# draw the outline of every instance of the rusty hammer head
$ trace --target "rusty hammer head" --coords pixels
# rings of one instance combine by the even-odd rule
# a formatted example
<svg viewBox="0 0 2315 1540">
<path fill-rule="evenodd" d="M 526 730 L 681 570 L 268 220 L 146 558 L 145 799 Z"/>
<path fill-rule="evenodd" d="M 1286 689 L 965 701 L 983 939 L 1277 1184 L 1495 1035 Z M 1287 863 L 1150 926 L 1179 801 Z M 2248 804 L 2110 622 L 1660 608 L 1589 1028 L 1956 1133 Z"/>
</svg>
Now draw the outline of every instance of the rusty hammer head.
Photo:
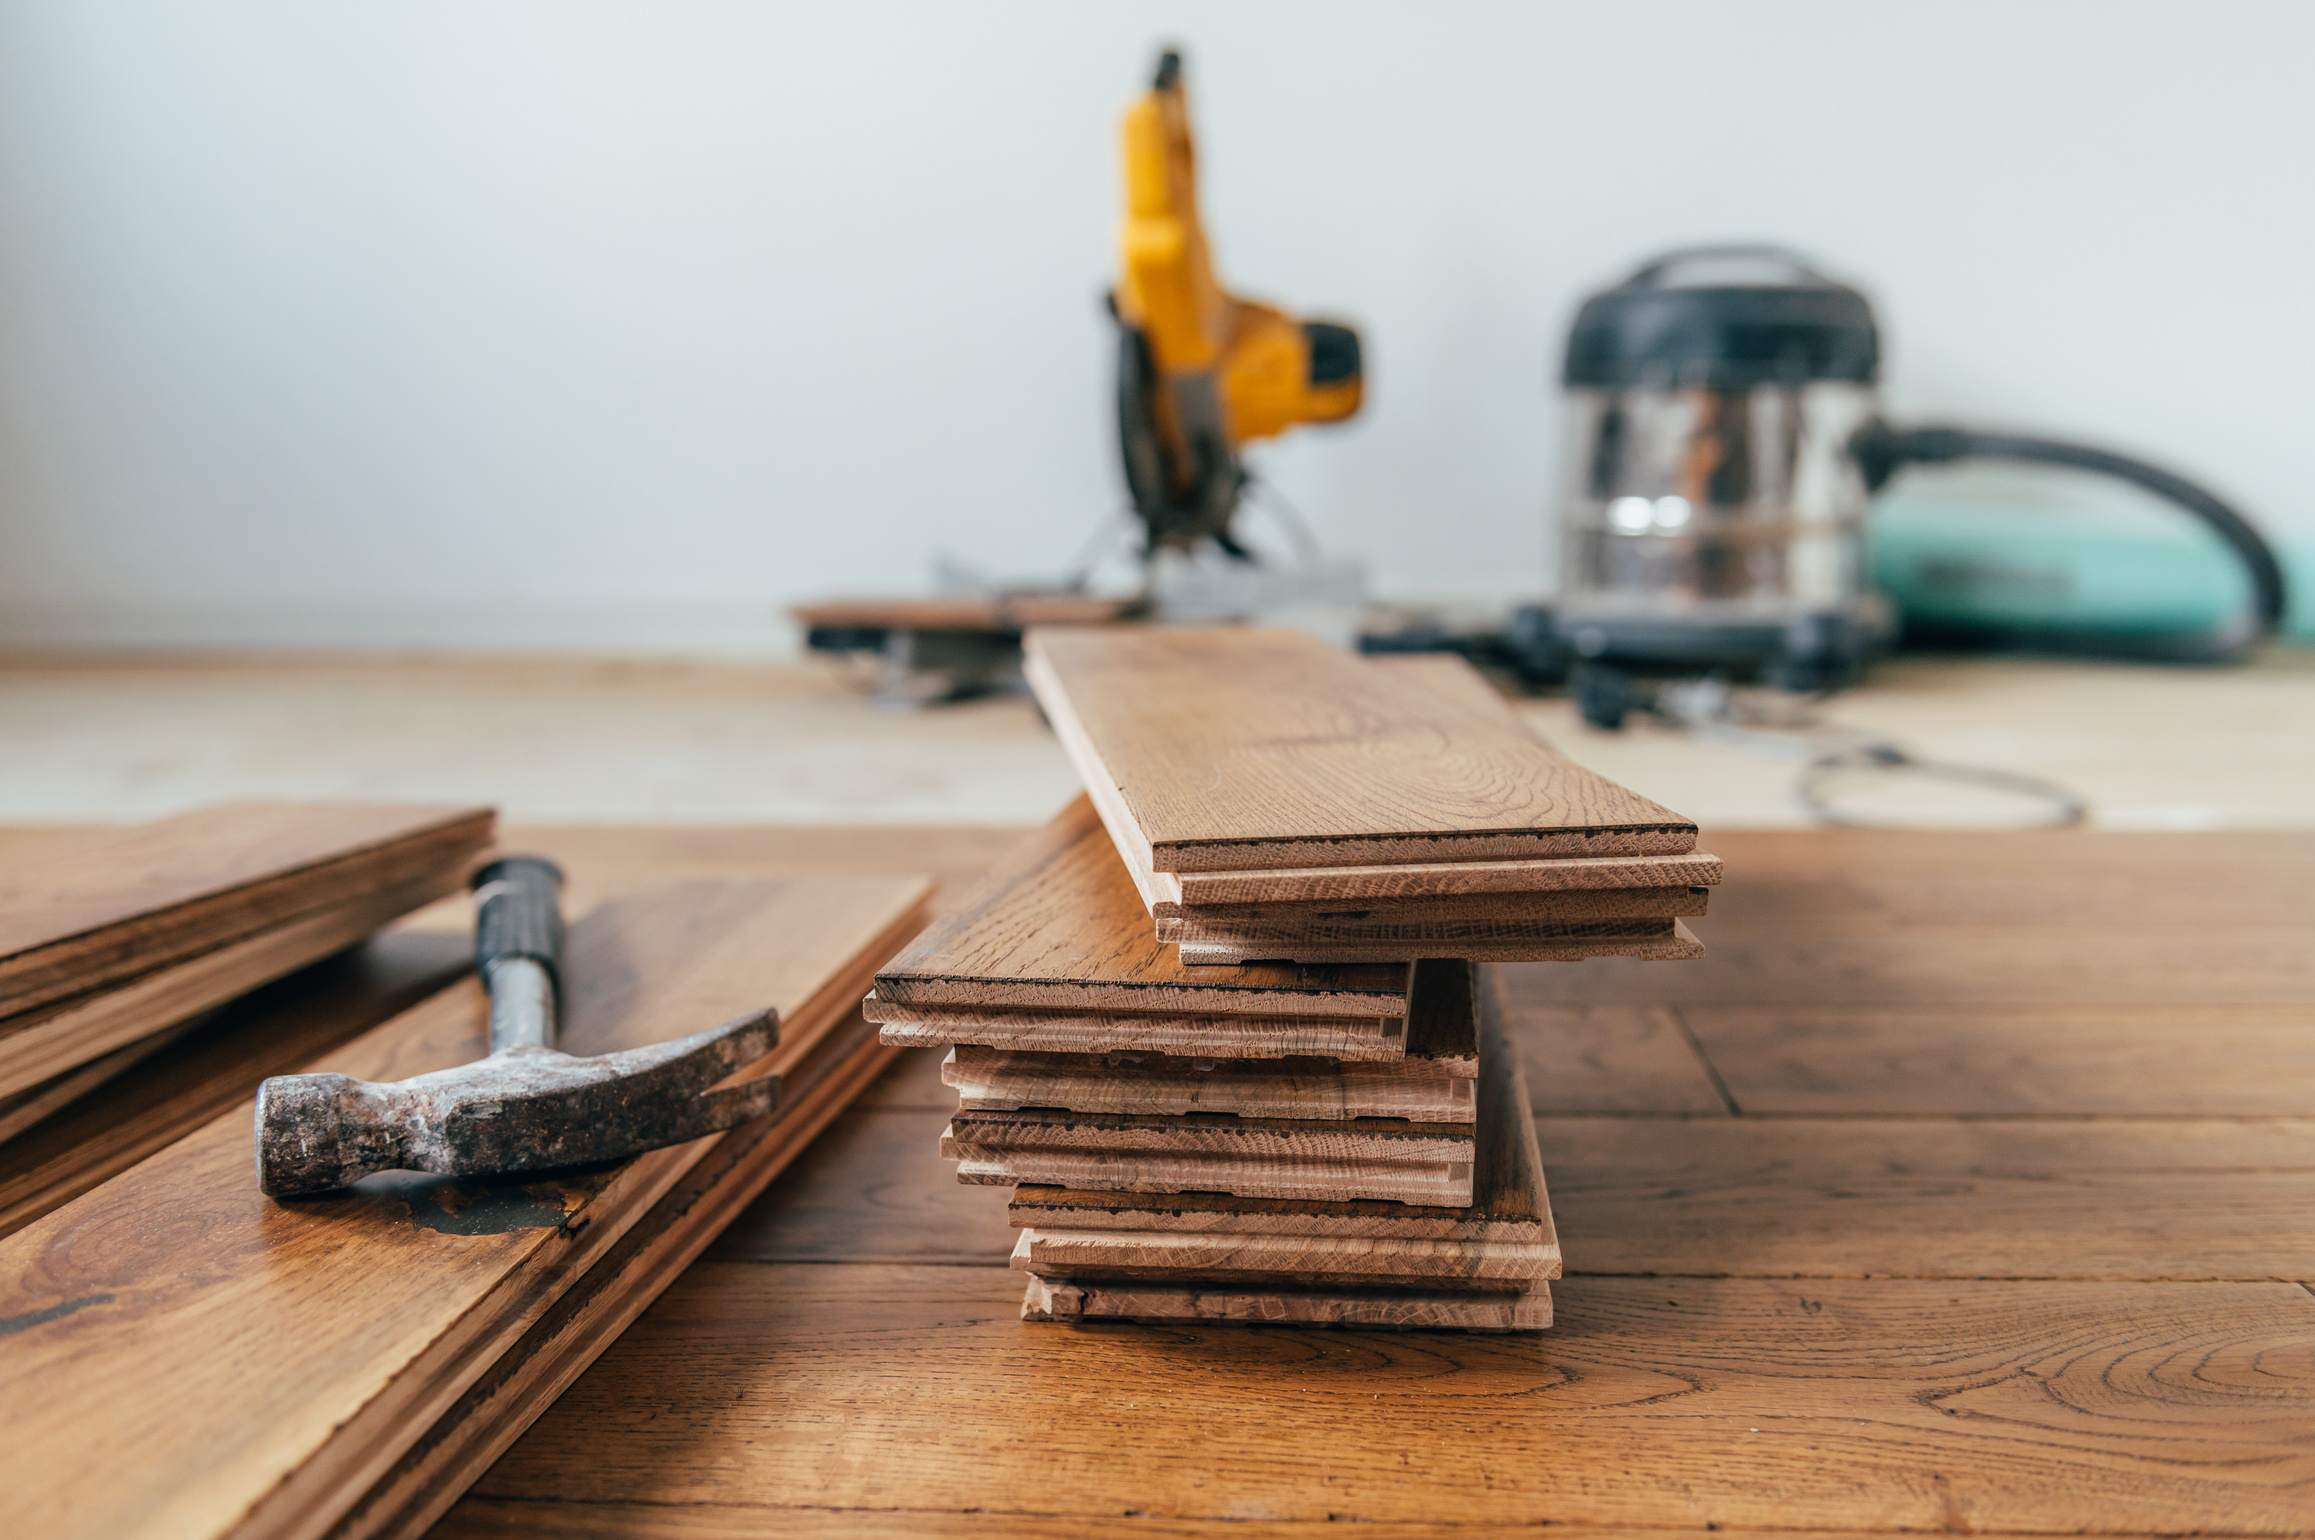
<svg viewBox="0 0 2315 1540">
<path fill-rule="evenodd" d="M 554 1049 L 561 980 L 560 871 L 537 857 L 509 857 L 477 871 L 477 962 L 489 995 L 491 1054 L 473 1063 L 382 1085 L 332 1073 L 274 1077 L 262 1084 L 256 1110 L 257 1160 L 261 1190 L 275 1197 L 330 1191 L 384 1170 L 479 1176 L 543 1170 L 610 1160 L 691 1140 L 769 1113 L 777 1097 L 776 1076 L 711 1091 L 710 1087 L 768 1052 L 777 1035 L 771 1011 L 668 1042 L 585 1059 Z"/>
</svg>

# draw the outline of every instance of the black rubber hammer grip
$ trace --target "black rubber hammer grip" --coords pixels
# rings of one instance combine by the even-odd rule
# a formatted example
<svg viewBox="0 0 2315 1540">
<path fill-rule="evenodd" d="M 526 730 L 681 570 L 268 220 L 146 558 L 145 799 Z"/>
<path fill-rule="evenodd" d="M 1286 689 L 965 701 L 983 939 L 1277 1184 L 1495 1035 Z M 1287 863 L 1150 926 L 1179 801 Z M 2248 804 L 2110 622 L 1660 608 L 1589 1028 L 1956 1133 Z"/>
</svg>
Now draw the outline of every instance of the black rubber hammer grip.
<svg viewBox="0 0 2315 1540">
<path fill-rule="evenodd" d="M 558 898 L 565 878 L 555 863 L 536 856 L 510 856 L 491 862 L 474 873 L 471 886 L 477 901 L 476 967 L 486 980 L 494 963 L 517 958 L 533 960 L 542 966 L 560 995 L 564 931 Z"/>
</svg>

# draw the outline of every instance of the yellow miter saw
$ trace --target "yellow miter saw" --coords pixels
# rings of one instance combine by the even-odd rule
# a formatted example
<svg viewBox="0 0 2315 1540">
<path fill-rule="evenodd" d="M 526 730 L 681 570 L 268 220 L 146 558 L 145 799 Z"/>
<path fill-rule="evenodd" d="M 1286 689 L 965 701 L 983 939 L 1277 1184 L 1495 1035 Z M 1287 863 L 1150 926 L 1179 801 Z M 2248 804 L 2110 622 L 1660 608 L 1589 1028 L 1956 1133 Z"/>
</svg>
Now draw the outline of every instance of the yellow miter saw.
<svg viewBox="0 0 2315 1540">
<path fill-rule="evenodd" d="M 1127 210 L 1121 233 L 1121 279 L 1109 302 L 1120 331 L 1118 394 L 1121 446 L 1128 488 L 1146 533 L 1145 558 L 1167 547 L 1190 552 L 1206 539 L 1237 560 L 1252 560 L 1230 527 L 1248 476 L 1239 458 L 1241 446 L 1300 424 L 1343 420 L 1359 410 L 1363 387 L 1360 342 L 1355 330 L 1339 324 L 1299 321 L 1275 308 L 1233 297 L 1216 280 L 1197 208 L 1195 159 L 1179 54 L 1168 50 L 1160 60 L 1151 90 L 1127 110 L 1122 127 Z"/>
</svg>

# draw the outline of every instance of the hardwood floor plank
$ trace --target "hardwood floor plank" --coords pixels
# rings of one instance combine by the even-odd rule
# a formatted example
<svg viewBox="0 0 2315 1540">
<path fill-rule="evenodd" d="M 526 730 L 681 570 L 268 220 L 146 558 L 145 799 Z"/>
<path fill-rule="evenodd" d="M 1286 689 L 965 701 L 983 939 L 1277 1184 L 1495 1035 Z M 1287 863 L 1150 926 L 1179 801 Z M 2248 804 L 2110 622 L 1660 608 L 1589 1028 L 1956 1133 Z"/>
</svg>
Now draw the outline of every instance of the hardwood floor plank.
<svg viewBox="0 0 2315 1540">
<path fill-rule="evenodd" d="M 432 1535 L 432 1540 L 494 1540 L 550 1534 L 581 1540 L 760 1540 L 767 1534 L 802 1537 L 844 1537 L 848 1540 L 977 1540 L 994 1535 L 1026 1540 L 1076 1540 L 1088 1536 L 1130 1535 L 1142 1540 L 1304 1540 L 1332 1520 L 1168 1520 L 1130 1509 L 1118 1513 L 1057 1515 L 1016 1510 L 963 1513 L 902 1508 L 828 1510 L 717 1503 L 673 1507 L 643 1502 L 613 1503 L 468 1498 Z M 1455 1540 L 1497 1527 L 1480 1522 L 1361 1523 L 1358 1540 Z M 1698 1530 L 1585 1526 L 1582 1540 L 1694 1540 Z M 1807 1540 L 1865 1540 L 1881 1531 L 1809 1530 Z M 1721 1526 L 1725 1533 L 1742 1534 L 1748 1531 Z"/>
<path fill-rule="evenodd" d="M 1507 708 L 1440 693 L 1422 680 L 1368 663 L 1299 632 L 1279 628 L 1033 629 L 1024 641 L 1025 673 L 1086 781 L 1114 786 L 1158 872 L 1623 854 L 1678 854 L 1695 848 L 1694 823 L 1571 762 L 1538 742 Z"/>
<path fill-rule="evenodd" d="M 359 803 L 248 803 L 216 806 L 135 827 L 75 830 L 70 836 L 33 843 L 0 869 L 0 1012 L 18 1013 L 174 962 L 371 889 L 420 881 L 479 852 L 492 838 L 492 811 Z"/>
<path fill-rule="evenodd" d="M 1667 1008 L 1648 1006 L 1555 1006 L 1509 1003 L 1504 1010 L 1509 1038 L 1519 1054 L 1537 1113 L 1632 1112 L 1725 1115 L 1729 1110 L 1708 1069 L 1682 1031 L 1680 1016 Z M 1516 965 L 1497 965 L 1499 973 Z"/>
<path fill-rule="evenodd" d="M 348 1194 L 277 1204 L 259 1194 L 252 1174 L 247 1104 L 0 1243 L 0 1315 L 29 1323 L 0 1342 L 0 1385 L 39 1388 L 0 1401 L 0 1468 L 21 1519 L 43 1535 L 309 1535 L 327 1528 L 564 1290 L 714 1146 L 713 1139 L 646 1154 L 612 1168 L 495 1185 L 383 1176 Z M 874 962 L 921 923 L 925 883 L 910 878 L 825 877 L 671 886 L 613 902 L 575 924 L 565 971 L 564 1046 L 577 1054 L 645 1044 L 779 1007 L 782 1038 L 764 1067 L 794 1070 L 854 1007 Z M 386 1081 L 467 1061 L 484 1048 L 486 1007 L 470 978 L 310 1065 Z"/>
<path fill-rule="evenodd" d="M 1129 876 L 1089 802 L 1080 796 L 1049 825 L 1003 859 L 985 880 L 876 975 L 878 999 L 902 1005 L 1142 1012 L 1405 1017 L 1412 974 L 1406 962 L 1317 969 L 1275 964 L 1220 968 L 1185 966 L 1174 947 L 1159 943 Z"/>
<path fill-rule="evenodd" d="M 1708 944 L 1705 956 L 1670 969 L 1621 958 L 1600 958 L 1545 973 L 1506 968 L 1513 1004 L 1804 1007 L 2070 1006 L 2302 1006 L 2315 1004 L 2315 946 L 2300 922 L 2217 928 L 2202 932 L 2116 930 L 2062 937 L 2028 927 L 1872 931 L 1868 934 L 1726 935 L 1716 916 L 1699 921 Z"/>
<path fill-rule="evenodd" d="M 1537 1123 L 1570 1273 L 1836 1277 L 2204 1279 L 2315 1278 L 2315 1119 L 2252 1121 L 1692 1119 L 1547 1117 Z"/>
<path fill-rule="evenodd" d="M 953 1165 L 939 1154 L 939 1138 L 951 1113 L 947 1110 L 886 1110 L 856 1104 L 719 1239 L 707 1254 L 711 1260 L 765 1262 L 857 1262 L 1004 1265 L 1015 1241 L 1006 1210 L 1011 1188 L 957 1184 Z"/>
<path fill-rule="evenodd" d="M 477 1497 L 500 1504 L 651 1500 L 667 1509 L 700 1504 L 1016 1511 L 1113 1516 L 1129 1506 L 1157 1520 L 1435 1521 L 1445 1492 L 1464 1523 L 2129 1532 L 2288 1533 L 2303 1529 L 2315 1491 L 2315 1298 L 2295 1285 L 1571 1279 L 1555 1287 L 1556 1327 L 1537 1338 L 1122 1325 L 1061 1330 L 1018 1322 L 1019 1277 L 1004 1269 L 701 1264 L 662 1298 L 477 1486 Z"/>
<path fill-rule="evenodd" d="M 2097 1007 L 1758 1008 L 1694 1005 L 1681 1014 L 1747 1113 L 2177 1116 L 2297 1116 L 2315 1109 L 2315 1007 L 2114 1006 Z"/>
</svg>

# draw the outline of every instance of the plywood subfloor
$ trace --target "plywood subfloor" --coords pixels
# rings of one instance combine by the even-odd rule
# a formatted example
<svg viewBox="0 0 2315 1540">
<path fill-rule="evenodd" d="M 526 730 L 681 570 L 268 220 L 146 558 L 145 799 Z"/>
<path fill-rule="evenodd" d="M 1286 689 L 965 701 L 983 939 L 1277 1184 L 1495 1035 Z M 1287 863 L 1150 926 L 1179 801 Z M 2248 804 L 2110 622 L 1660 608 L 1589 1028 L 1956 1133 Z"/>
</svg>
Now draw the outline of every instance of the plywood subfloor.
<svg viewBox="0 0 2315 1540">
<path fill-rule="evenodd" d="M 1721 973 L 1707 1001 L 1689 963 L 1635 970 L 1604 962 L 1504 968 L 1566 1258 L 1551 1330 L 1532 1340 L 1257 1328 L 1023 1325 L 1001 1190 L 956 1187 L 935 1146 L 953 1103 L 930 1052 L 909 1055 L 593 1368 L 445 1521 L 440 1536 L 1032 1535 L 1279 1536 L 1351 1521 L 1379 1540 L 1555 1523 L 1621 1536 L 1721 1531 L 2293 1534 L 2315 1527 L 2315 1275 L 2305 1216 L 2315 1205 L 2315 984 L 2288 959 L 2315 951 L 2295 893 L 2315 861 L 2315 835 L 2016 841 L 1707 832 L 1730 874 L 1699 933 L 1752 962 Z M 1935 902 L 1878 886 L 1879 926 L 1844 879 L 1864 859 L 1934 878 Z M 1776 931 L 1813 925 L 1824 943 L 1771 945 Z M 2136 874 L 2137 912 L 2112 899 Z"/>
</svg>

